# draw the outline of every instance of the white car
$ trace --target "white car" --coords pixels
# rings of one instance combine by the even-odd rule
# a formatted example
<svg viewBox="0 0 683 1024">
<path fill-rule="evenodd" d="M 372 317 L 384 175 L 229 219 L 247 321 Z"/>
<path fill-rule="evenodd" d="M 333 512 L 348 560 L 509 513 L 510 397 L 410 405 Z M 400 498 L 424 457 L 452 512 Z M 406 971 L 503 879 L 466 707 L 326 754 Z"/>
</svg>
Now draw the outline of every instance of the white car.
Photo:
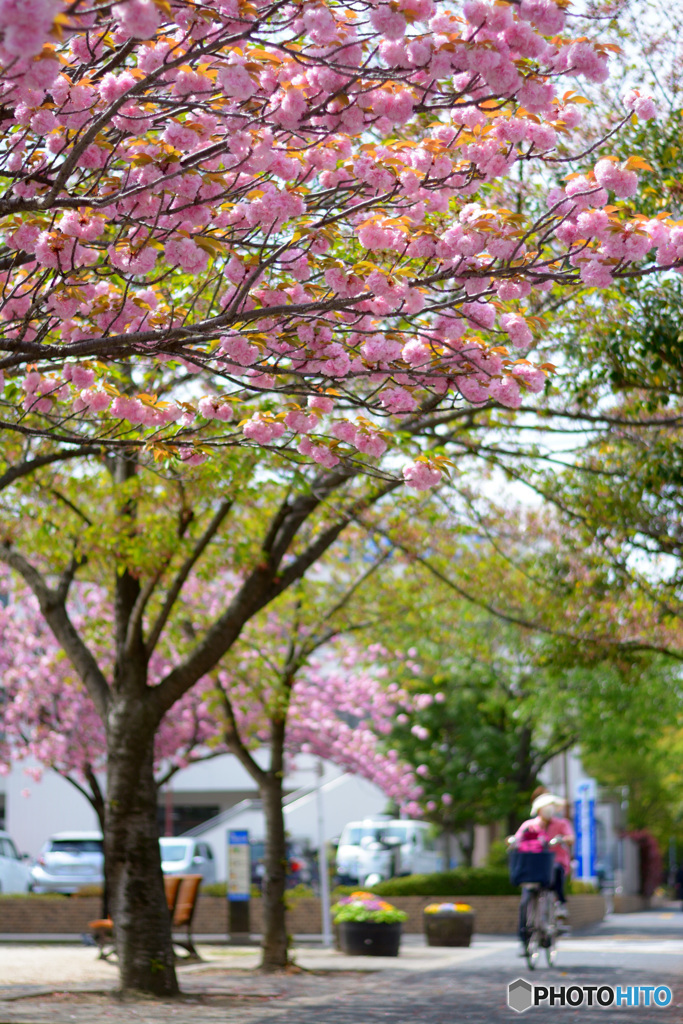
<svg viewBox="0 0 683 1024">
<path fill-rule="evenodd" d="M 53 893 L 72 894 L 78 892 L 82 887 L 91 885 L 102 886 L 104 879 L 103 875 L 104 869 L 103 840 L 100 832 L 60 832 L 49 838 L 44 845 L 32 868 L 33 891 L 37 893 Z"/>
<path fill-rule="evenodd" d="M 427 823 L 408 819 L 377 819 L 349 822 L 342 831 L 336 855 L 336 872 L 338 880 L 341 884 L 368 886 L 395 876 L 414 874 L 427 874 L 442 870 L 443 857 L 437 852 L 431 826 Z"/>
<path fill-rule="evenodd" d="M 214 854 L 208 843 L 188 837 L 178 837 L 163 837 L 159 839 L 161 854 L 161 864 L 163 873 L 167 875 L 190 874 L 201 874 L 205 884 L 210 884 L 216 881 L 216 872 Z"/>
<path fill-rule="evenodd" d="M 0 893 L 24 893 L 31 890 L 32 879 L 30 867 L 26 862 L 26 855 L 20 855 L 13 841 L 7 832 L 0 830 Z"/>
</svg>

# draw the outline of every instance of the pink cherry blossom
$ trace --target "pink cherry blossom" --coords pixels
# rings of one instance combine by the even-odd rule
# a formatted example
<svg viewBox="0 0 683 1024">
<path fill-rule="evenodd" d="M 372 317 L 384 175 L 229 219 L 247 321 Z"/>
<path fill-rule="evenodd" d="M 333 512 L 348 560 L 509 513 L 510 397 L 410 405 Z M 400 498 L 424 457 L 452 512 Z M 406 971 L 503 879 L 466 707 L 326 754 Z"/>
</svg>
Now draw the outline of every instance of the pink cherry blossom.
<svg viewBox="0 0 683 1024">
<path fill-rule="evenodd" d="M 165 248 L 165 256 L 169 263 L 180 265 L 183 271 L 195 274 L 204 271 L 208 264 L 208 253 L 195 244 L 190 238 L 172 238 L 167 242 Z"/>
<path fill-rule="evenodd" d="M 657 110 L 653 97 L 646 95 L 641 95 L 638 90 L 631 90 L 624 96 L 624 103 L 627 109 L 632 110 L 640 120 L 648 120 L 657 117 Z"/>
<path fill-rule="evenodd" d="M 121 30 L 126 36 L 141 39 L 151 39 L 158 28 L 159 22 L 159 10 L 152 0 L 123 0 L 123 2 L 116 4 L 112 7 L 112 14 L 117 20 Z"/>
<path fill-rule="evenodd" d="M 54 19 L 60 10 L 59 0 L 0 0 L 0 29 L 3 33 L 2 47 L 10 55 L 21 58 L 32 57 L 40 53 L 52 27 Z"/>
<path fill-rule="evenodd" d="M 500 317 L 500 325 L 507 333 L 512 344 L 521 349 L 525 350 L 529 348 L 533 342 L 533 335 L 526 322 L 523 317 L 513 313 L 507 313 Z"/>
<path fill-rule="evenodd" d="M 565 20 L 565 12 L 555 0 L 521 0 L 520 15 L 525 20 L 532 22 L 538 31 L 547 35 L 555 35 L 563 31 Z"/>
<path fill-rule="evenodd" d="M 508 408 L 519 408 L 521 401 L 521 393 L 518 383 L 511 377 L 505 377 L 502 379 L 492 379 L 489 385 L 489 396 Z"/>
<path fill-rule="evenodd" d="M 354 430 L 354 434 L 353 438 L 343 438 L 351 441 L 360 452 L 367 454 L 374 458 L 378 458 L 382 456 L 387 449 L 388 445 L 386 440 L 380 435 L 370 430 Z"/>
<path fill-rule="evenodd" d="M 419 491 L 428 490 L 440 483 L 442 479 L 442 474 L 440 470 L 431 466 L 425 462 L 418 462 L 403 468 L 402 472 L 407 485 L 411 488 Z M 421 727 L 416 726 L 412 729 L 419 728 L 425 733 L 418 738 L 426 738 L 426 731 Z"/>
<path fill-rule="evenodd" d="M 218 349 L 230 359 L 242 366 L 250 366 L 257 361 L 259 354 L 259 350 L 257 346 L 251 345 L 245 337 L 240 335 L 230 335 L 222 338 Z"/>
<path fill-rule="evenodd" d="M 316 428 L 318 420 L 316 416 L 309 416 L 299 410 L 291 410 L 285 417 L 285 423 L 290 430 L 301 433 L 308 433 Z"/>
<path fill-rule="evenodd" d="M 521 379 L 528 390 L 533 393 L 537 393 L 543 391 L 547 378 L 546 373 L 539 368 L 526 363 L 516 364 L 513 369 L 514 376 L 516 380 Z"/>
<path fill-rule="evenodd" d="M 336 438 L 348 443 L 354 444 L 357 436 L 357 427 L 352 423 L 348 421 L 340 421 L 332 425 L 329 432 Z"/>
<path fill-rule="evenodd" d="M 638 183 L 638 175 L 633 171 L 629 170 L 624 166 L 607 159 L 601 159 L 595 166 L 595 178 L 601 186 L 614 192 L 616 198 L 628 198 L 636 194 Z"/>
<path fill-rule="evenodd" d="M 581 264 L 580 274 L 581 280 L 588 286 L 600 288 L 609 286 L 613 282 L 614 278 L 609 266 L 598 260 L 586 260 Z"/>
<path fill-rule="evenodd" d="M 262 419 L 260 415 L 255 415 L 242 427 L 244 436 L 250 440 L 256 441 L 260 444 L 267 444 L 281 436 L 285 431 L 285 427 L 283 423 L 275 421 Z"/>
<path fill-rule="evenodd" d="M 334 399 L 320 395 L 313 395 L 308 398 L 308 403 L 309 408 L 318 410 L 324 413 L 331 413 L 334 408 Z"/>
</svg>

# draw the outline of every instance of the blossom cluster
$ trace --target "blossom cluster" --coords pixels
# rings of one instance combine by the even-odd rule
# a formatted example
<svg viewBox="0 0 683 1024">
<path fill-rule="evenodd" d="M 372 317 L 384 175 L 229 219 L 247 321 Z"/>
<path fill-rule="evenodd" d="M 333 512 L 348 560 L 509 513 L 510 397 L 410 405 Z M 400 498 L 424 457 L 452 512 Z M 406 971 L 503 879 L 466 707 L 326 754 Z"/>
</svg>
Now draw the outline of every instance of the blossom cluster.
<svg viewBox="0 0 683 1024">
<path fill-rule="evenodd" d="M 474 0 L 455 5 L 426 0 L 374 1 L 365 8 L 315 0 L 299 5 L 233 0 L 129 0 L 82 9 L 63 0 L 0 0 L 1 195 L 0 377 L 20 386 L 5 392 L 6 415 L 46 436 L 67 416 L 74 441 L 110 437 L 112 420 L 132 438 L 194 465 L 207 455 L 183 449 L 205 441 L 282 448 L 330 470 L 341 460 L 381 459 L 391 437 L 428 407 L 492 403 L 513 409 L 545 386 L 547 368 L 528 359 L 538 333 L 531 304 L 554 285 L 602 287 L 655 253 L 659 266 L 683 261 L 679 227 L 665 219 L 644 223 L 617 204 L 635 193 L 638 165 L 603 159 L 548 195 L 548 212 L 533 222 L 512 211 L 485 186 L 505 179 L 519 162 L 552 162 L 559 134 L 571 134 L 582 118 L 575 94 L 561 92 L 564 77 L 602 83 L 608 74 L 608 49 L 585 39 L 571 40 L 564 3 L 554 0 L 492 3 Z M 442 477 L 438 464 L 406 465 L 404 479 L 417 490 L 434 486 Z M 624 101 L 625 116 L 654 117 L 651 99 L 634 91 Z M 112 365 L 127 365 L 124 391 Z M 293 393 L 304 397 L 294 410 L 286 404 Z M 330 408 L 305 404 L 323 395 Z M 271 394 L 281 405 L 262 407 Z"/>
<path fill-rule="evenodd" d="M 290 759 L 301 753 L 312 754 L 329 760 L 338 766 L 375 784 L 410 817 L 422 816 L 419 802 L 423 789 L 413 770 L 387 743 L 398 710 L 413 705 L 414 698 L 396 684 L 387 680 L 379 663 L 367 668 L 356 647 L 338 643 L 329 655 L 310 658 L 295 680 L 289 701 L 286 731 L 286 750 Z M 237 661 L 218 675 L 229 694 L 240 734 L 253 746 L 268 742 L 269 730 L 268 712 L 282 698 L 276 680 L 269 681 L 259 650 L 250 645 L 241 652 Z M 281 626 L 271 619 L 267 630 L 277 649 Z M 368 656 L 374 658 L 372 644 Z"/>
<path fill-rule="evenodd" d="M 0 607 L 0 630 L 3 640 L 0 650 L 0 668 L 4 697 L 3 720 L 4 733 L 0 751 L 0 773 L 7 772 L 11 763 L 31 757 L 40 767 L 27 769 L 34 781 L 39 781 L 43 768 L 51 768 L 82 783 L 90 774 L 106 769 L 105 727 L 91 699 L 46 626 L 35 598 L 24 590 L 11 587 L 8 577 L 2 575 L 2 590 L 12 598 L 6 607 Z M 206 679 L 180 700 L 162 721 L 155 740 L 155 767 L 157 771 L 183 767 L 206 755 L 206 743 L 215 740 L 217 729 L 209 698 L 210 684 Z M 71 614 L 75 628 L 87 630 L 88 624 L 98 623 L 98 632 L 90 638 L 91 647 L 106 672 L 111 664 L 111 652 L 98 633 L 110 621 L 110 610 L 104 594 L 97 588 L 79 588 L 77 607 Z M 150 682 L 153 686 L 165 675 L 176 652 L 170 649 L 161 654 L 155 653 L 150 662 Z"/>
</svg>

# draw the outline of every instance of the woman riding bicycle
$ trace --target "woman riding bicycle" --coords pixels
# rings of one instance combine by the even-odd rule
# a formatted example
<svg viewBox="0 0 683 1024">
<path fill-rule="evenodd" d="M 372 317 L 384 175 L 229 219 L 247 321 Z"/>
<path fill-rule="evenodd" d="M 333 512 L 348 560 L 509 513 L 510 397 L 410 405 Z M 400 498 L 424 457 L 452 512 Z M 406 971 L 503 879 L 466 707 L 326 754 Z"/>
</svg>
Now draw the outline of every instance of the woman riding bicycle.
<svg viewBox="0 0 683 1024">
<path fill-rule="evenodd" d="M 565 877 L 570 865 L 569 847 L 574 843 L 573 829 L 567 820 L 559 817 L 560 799 L 550 793 L 543 793 L 534 800 L 531 810 L 532 817 L 521 824 L 512 841 L 512 845 L 521 852 L 539 853 L 551 848 L 555 857 L 553 876 L 551 886 L 558 900 L 556 916 L 562 919 L 566 918 L 566 898 L 564 890 Z M 529 892 L 525 889 L 520 903 L 519 922 L 519 937 L 524 945 L 527 940 L 527 907 Z"/>
</svg>

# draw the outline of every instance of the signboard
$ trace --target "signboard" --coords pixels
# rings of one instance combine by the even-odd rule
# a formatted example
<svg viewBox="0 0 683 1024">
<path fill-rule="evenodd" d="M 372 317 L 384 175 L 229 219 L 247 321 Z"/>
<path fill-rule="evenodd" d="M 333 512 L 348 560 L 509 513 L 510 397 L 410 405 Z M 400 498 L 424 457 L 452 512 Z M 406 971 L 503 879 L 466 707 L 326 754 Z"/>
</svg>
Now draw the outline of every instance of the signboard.
<svg viewBox="0 0 683 1024">
<path fill-rule="evenodd" d="M 578 782 L 576 788 L 575 811 L 576 852 L 577 864 L 577 878 L 587 881 L 593 881 L 597 874 L 596 825 L 595 819 L 596 785 L 593 779 L 585 779 Z"/>
<path fill-rule="evenodd" d="M 229 830 L 227 834 L 228 851 L 227 864 L 227 896 L 229 901 L 248 901 L 250 897 L 251 881 L 251 864 L 249 838 L 248 830 Z"/>
</svg>

